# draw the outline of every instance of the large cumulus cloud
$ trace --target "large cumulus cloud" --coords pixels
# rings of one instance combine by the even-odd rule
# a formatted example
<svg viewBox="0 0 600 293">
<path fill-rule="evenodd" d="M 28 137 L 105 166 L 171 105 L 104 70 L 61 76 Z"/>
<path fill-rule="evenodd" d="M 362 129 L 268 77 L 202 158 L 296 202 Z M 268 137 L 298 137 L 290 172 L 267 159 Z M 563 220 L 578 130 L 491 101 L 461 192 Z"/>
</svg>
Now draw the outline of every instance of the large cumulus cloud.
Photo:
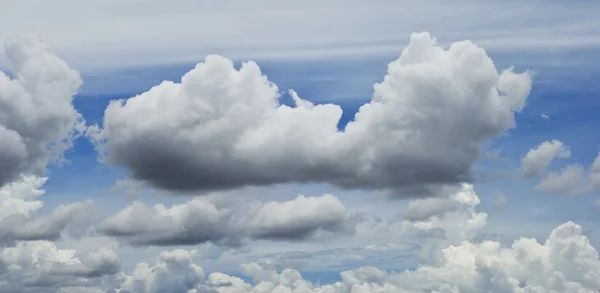
<svg viewBox="0 0 600 293">
<path fill-rule="evenodd" d="M 22 36 L 9 39 L 6 43 L 5 49 L 14 79 L 0 71 L 0 187 L 16 179 L 22 174 L 41 174 L 48 163 L 62 159 L 64 151 L 71 147 L 73 139 L 80 135 L 84 129 L 84 123 L 82 117 L 74 108 L 72 104 L 73 97 L 78 91 L 82 81 L 78 72 L 72 69 L 62 60 L 57 57 L 50 48 L 35 36 Z"/>
<path fill-rule="evenodd" d="M 339 105 L 331 104 L 316 105 L 290 92 L 295 102 L 293 107 L 280 104 L 280 91 L 261 71 L 255 62 L 245 62 L 237 70 L 231 61 L 222 57 L 211 55 L 182 77 L 180 82 L 166 81 L 135 97 L 111 102 L 105 112 L 103 125 L 89 128 L 88 134 L 96 144 L 102 159 L 107 163 L 127 167 L 133 177 L 159 187 L 174 190 L 214 190 L 250 185 L 264 185 L 289 182 L 325 182 L 344 187 L 355 187 L 402 191 L 425 192 L 442 185 L 458 183 L 471 178 L 471 166 L 479 157 L 483 143 L 515 126 L 514 114 L 522 109 L 531 88 L 531 76 L 528 72 L 516 73 L 510 68 L 499 73 L 485 51 L 469 41 L 457 42 L 445 50 L 427 33 L 415 33 L 398 59 L 390 63 L 383 81 L 375 85 L 372 100 L 361 107 L 352 121 L 340 130 L 337 126 L 343 111 Z"/>
</svg>

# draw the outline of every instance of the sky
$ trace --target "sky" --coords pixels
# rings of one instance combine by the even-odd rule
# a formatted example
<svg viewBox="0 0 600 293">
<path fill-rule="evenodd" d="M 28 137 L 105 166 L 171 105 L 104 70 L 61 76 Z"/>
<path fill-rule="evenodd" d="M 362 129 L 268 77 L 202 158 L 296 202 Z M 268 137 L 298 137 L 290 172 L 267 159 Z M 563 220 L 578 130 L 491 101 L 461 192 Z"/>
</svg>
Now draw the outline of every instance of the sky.
<svg viewBox="0 0 600 293">
<path fill-rule="evenodd" d="M 600 218 L 600 118 L 600 63 L 600 26 L 598 1 L 326 1 L 90 0 L 20 1 L 0 0 L 0 41 L 4 43 L 0 61 L 0 292 L 207 293 L 463 293 L 494 292 L 529 293 L 598 292 L 600 288 L 600 232 L 595 228 Z"/>
</svg>

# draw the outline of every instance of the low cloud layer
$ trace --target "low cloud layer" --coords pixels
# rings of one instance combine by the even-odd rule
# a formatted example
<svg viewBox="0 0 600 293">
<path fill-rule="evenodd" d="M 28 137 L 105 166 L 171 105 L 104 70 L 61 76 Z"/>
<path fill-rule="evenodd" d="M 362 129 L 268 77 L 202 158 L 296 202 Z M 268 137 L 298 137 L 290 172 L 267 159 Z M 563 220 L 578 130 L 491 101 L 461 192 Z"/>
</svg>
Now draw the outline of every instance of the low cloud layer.
<svg viewBox="0 0 600 293">
<path fill-rule="evenodd" d="M 494 292 L 586 292 L 593 293 L 600 289 L 600 262 L 598 254 L 578 225 L 568 222 L 554 229 L 543 243 L 527 238 L 518 239 L 508 247 L 494 241 L 470 241 L 473 234 L 485 227 L 487 214 L 475 210 L 480 201 L 471 185 L 463 185 L 460 190 L 449 195 L 448 200 L 455 203 L 459 208 L 433 215 L 427 220 L 407 220 L 403 224 L 407 231 L 442 229 L 448 237 L 440 240 L 439 248 L 426 262 L 415 269 L 398 272 L 388 272 L 372 267 L 363 267 L 340 273 L 342 281 L 324 285 L 315 284 L 303 279 L 301 273 L 292 269 L 276 270 L 268 265 L 253 263 L 241 265 L 242 272 L 253 279 L 252 285 L 239 278 L 220 273 L 205 274 L 200 268 L 194 265 L 192 252 L 182 251 L 165 252 L 158 260 L 155 267 L 164 273 L 164 281 L 158 284 L 153 270 L 136 270 L 130 275 L 125 275 L 122 288 L 131 292 L 159 292 L 157 288 L 166 292 L 268 293 L 273 292 L 339 293 L 356 292 L 402 292 L 411 293 L 434 292 L 459 292 L 463 293 Z M 169 266 L 161 264 L 169 254 L 180 255 L 178 269 L 183 271 L 165 273 Z M 146 286 L 136 290 L 130 285 L 134 278 Z M 185 280 L 197 280 L 186 283 L 181 281 L 185 276 L 193 276 Z M 147 264 L 140 264 L 141 267 L 148 268 Z"/>
<path fill-rule="evenodd" d="M 57 57 L 49 47 L 33 36 L 12 37 L 4 46 L 12 71 L 13 79 L 0 70 L 0 187 L 16 179 L 23 174 L 32 174 L 41 175 L 49 162 L 61 161 L 64 152 L 72 146 L 73 139 L 79 136 L 85 128 L 82 117 L 74 108 L 72 104 L 73 97 L 78 91 L 82 81 L 78 72 L 72 69 L 62 60 Z"/>
<path fill-rule="evenodd" d="M 443 185 L 460 183 L 471 178 L 471 166 L 479 159 L 482 145 L 515 126 L 514 114 L 522 109 L 531 88 L 531 76 L 528 72 L 516 73 L 510 68 L 499 73 L 484 50 L 468 41 L 454 43 L 447 49 L 442 47 L 427 33 L 415 33 L 398 59 L 390 63 L 383 81 L 375 85 L 372 100 L 361 107 L 352 121 L 341 131 L 337 126 L 342 114 L 341 106 L 333 104 L 315 105 L 290 91 L 296 106 L 290 107 L 279 103 L 281 92 L 261 71 L 255 62 L 245 62 L 237 70 L 229 59 L 212 55 L 183 76 L 180 82 L 166 81 L 146 92 L 126 100 L 112 101 L 105 112 L 103 124 L 89 128 L 87 134 L 96 145 L 103 162 L 127 168 L 133 177 L 161 188 L 178 191 L 226 189 L 249 185 L 265 185 L 290 182 L 325 182 L 348 188 L 372 188 L 386 190 L 397 196 L 418 193 L 427 193 Z"/>
<path fill-rule="evenodd" d="M 252 279 L 250 283 L 238 277 L 216 272 L 208 273 L 197 263 L 197 251 L 180 249 L 162 252 L 153 264 L 139 262 L 132 271 L 116 275 L 105 283 L 87 287 L 88 292 L 155 293 L 162 292 L 185 293 L 244 293 L 301 292 L 305 293 L 392 292 L 420 293 L 427 292 L 456 292 L 467 293 L 490 292 L 533 292 L 537 293 L 560 292 L 568 293 L 597 292 L 600 288 L 600 260 L 597 252 L 592 246 L 579 225 L 569 222 L 556 227 L 542 243 L 530 238 L 520 238 L 508 246 L 489 240 L 473 241 L 470 236 L 485 227 L 487 214 L 475 210 L 480 200 L 471 185 L 463 185 L 460 190 L 448 196 L 448 200 L 456 203 L 460 208 L 434 216 L 424 221 L 408 221 L 403 225 L 424 231 L 438 228 L 446 231 L 448 237 L 440 238 L 440 247 L 427 261 L 413 269 L 397 272 L 384 271 L 374 267 L 361 267 L 339 273 L 342 281 L 321 285 L 305 280 L 300 272 L 294 269 L 277 269 L 268 263 L 247 263 L 240 267 L 242 273 Z M 117 263 L 110 257 L 96 257 L 103 260 L 91 263 Z"/>
<path fill-rule="evenodd" d="M 352 234 L 356 225 L 362 221 L 362 215 L 348 211 L 337 197 L 330 195 L 318 197 L 307 197 L 301 195 L 291 201 L 255 203 L 248 207 L 240 207 L 232 203 L 215 202 L 207 197 L 199 197 L 182 204 L 167 207 L 161 204 L 149 206 L 141 202 L 136 202 L 104 221 L 100 228 L 103 233 L 117 238 L 125 243 L 137 246 L 147 246 L 192 245 L 210 242 L 215 244 L 239 246 L 245 239 L 291 241 L 307 240 L 319 233 Z"/>
</svg>

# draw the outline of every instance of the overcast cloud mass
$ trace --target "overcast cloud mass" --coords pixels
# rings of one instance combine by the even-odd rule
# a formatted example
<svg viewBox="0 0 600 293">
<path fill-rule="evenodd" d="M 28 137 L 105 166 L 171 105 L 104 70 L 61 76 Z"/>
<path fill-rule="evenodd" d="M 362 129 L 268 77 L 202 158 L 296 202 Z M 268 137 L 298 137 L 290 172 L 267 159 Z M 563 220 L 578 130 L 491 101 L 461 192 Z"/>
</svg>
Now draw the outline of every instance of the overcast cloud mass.
<svg viewBox="0 0 600 293">
<path fill-rule="evenodd" d="M 467 3 L 456 1 L 382 1 L 378 7 L 357 1 L 251 2 L 90 0 L 83 5 L 78 0 L 0 2 L 0 38 L 6 43 L 0 62 L 0 293 L 595 293 L 600 291 L 600 235 L 595 228 L 600 220 L 600 172 L 599 67 L 594 57 L 600 52 L 600 4 L 590 1 L 564 3 L 552 1 Z"/>
</svg>

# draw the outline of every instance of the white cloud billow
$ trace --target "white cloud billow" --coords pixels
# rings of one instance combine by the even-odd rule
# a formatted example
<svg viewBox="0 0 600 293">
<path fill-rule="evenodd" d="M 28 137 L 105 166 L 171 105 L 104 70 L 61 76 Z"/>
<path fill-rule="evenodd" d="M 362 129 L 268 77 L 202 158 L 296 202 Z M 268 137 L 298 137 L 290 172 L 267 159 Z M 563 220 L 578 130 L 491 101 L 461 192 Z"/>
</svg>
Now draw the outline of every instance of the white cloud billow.
<svg viewBox="0 0 600 293">
<path fill-rule="evenodd" d="M 135 178 L 165 189 L 178 190 L 210 190 L 290 182 L 326 182 L 345 187 L 366 187 L 393 191 L 395 195 L 409 193 L 428 193 L 440 186 L 459 183 L 471 178 L 471 165 L 480 158 L 481 146 L 492 138 L 515 126 L 514 114 L 522 109 L 531 88 L 530 72 L 516 73 L 510 68 L 499 73 L 483 49 L 468 41 L 458 42 L 444 50 L 428 33 L 416 33 L 411 36 L 410 41 L 398 60 L 390 63 L 383 81 L 375 85 L 372 100 L 360 108 L 355 117 L 342 131 L 337 128 L 342 112 L 341 106 L 333 104 L 315 105 L 290 92 L 296 104 L 293 108 L 279 103 L 280 89 L 263 75 L 255 62 L 245 62 L 237 70 L 229 59 L 212 55 L 183 76 L 180 83 L 166 81 L 135 97 L 111 102 L 105 112 L 103 125 L 89 128 L 88 134 L 96 144 L 102 159 L 108 163 L 127 167 Z"/>
<path fill-rule="evenodd" d="M 193 263 L 193 256 L 197 253 L 194 251 L 179 250 L 162 252 L 158 257 L 155 265 L 151 266 L 145 263 L 138 263 L 131 275 L 122 274 L 120 277 L 122 281 L 120 293 L 150 293 L 177 292 L 188 293 L 189 290 L 204 282 L 206 277 L 202 268 Z"/>
<path fill-rule="evenodd" d="M 51 49 L 35 36 L 22 36 L 12 38 L 6 42 L 5 50 L 15 78 L 11 78 L 0 70 L 0 163 L 0 187 L 16 179 L 23 174 L 32 174 L 41 175 L 49 162 L 61 161 L 63 153 L 72 146 L 73 139 L 79 136 L 85 129 L 83 118 L 74 108 L 72 104 L 73 97 L 78 91 L 82 81 L 78 72 L 70 68 L 64 61 L 57 57 Z"/>
<path fill-rule="evenodd" d="M 570 148 L 562 143 L 561 141 L 555 139 L 551 141 L 545 141 L 535 148 L 530 149 L 521 160 L 521 170 L 526 177 L 534 177 L 543 175 L 547 168 L 553 160 L 560 158 L 568 158 L 571 154 Z"/>
</svg>

